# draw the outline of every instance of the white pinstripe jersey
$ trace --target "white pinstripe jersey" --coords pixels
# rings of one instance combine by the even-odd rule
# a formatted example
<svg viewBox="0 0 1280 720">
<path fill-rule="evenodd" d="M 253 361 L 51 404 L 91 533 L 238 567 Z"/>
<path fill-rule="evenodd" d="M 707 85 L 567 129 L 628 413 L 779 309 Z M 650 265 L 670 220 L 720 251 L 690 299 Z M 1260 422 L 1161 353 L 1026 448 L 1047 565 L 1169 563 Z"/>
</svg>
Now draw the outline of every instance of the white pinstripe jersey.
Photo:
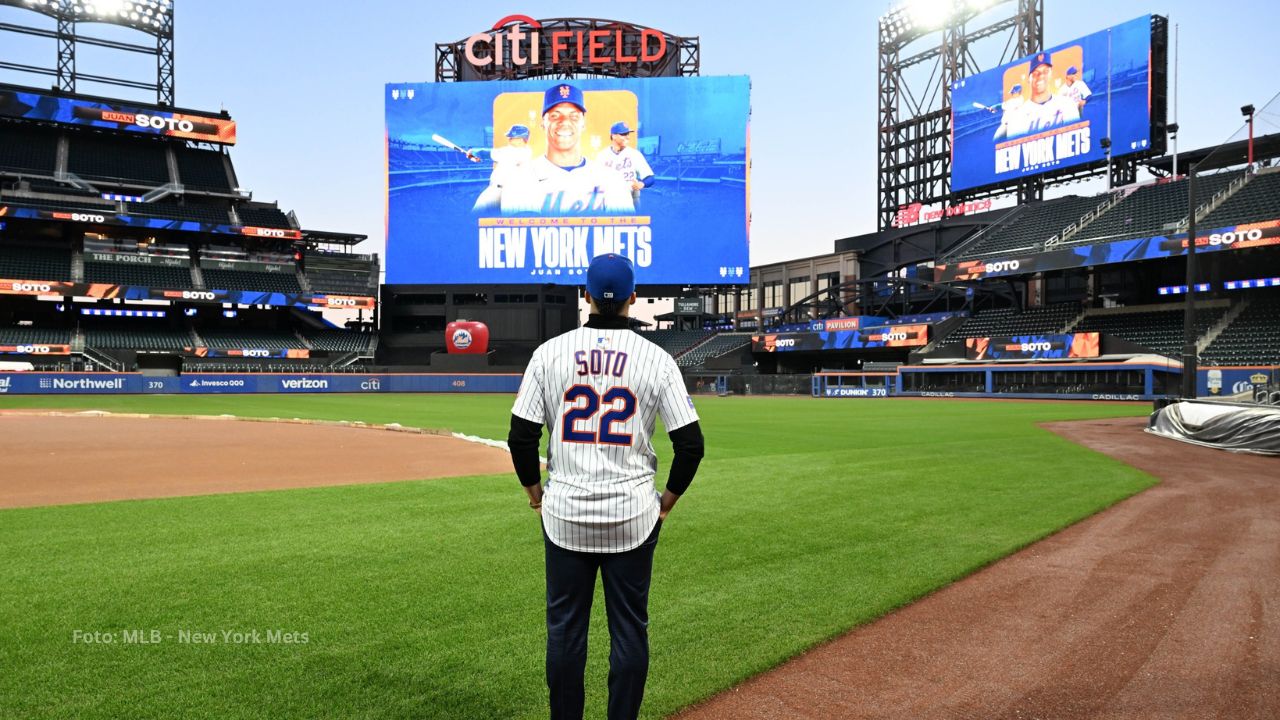
<svg viewBox="0 0 1280 720">
<path fill-rule="evenodd" d="M 658 462 L 651 443 L 656 417 L 660 415 L 668 432 L 699 420 L 674 358 L 660 347 L 627 329 L 602 329 L 581 327 L 545 342 L 534 353 L 526 370 L 512 412 L 517 416 L 549 427 L 548 476 L 542 507 L 543 524 L 550 539 L 564 549 L 589 552 L 623 552 L 639 546 L 653 530 L 659 515 L 659 496 L 654 485 Z"/>
<path fill-rule="evenodd" d="M 646 178 L 654 174 L 643 154 L 633 147 L 625 147 L 619 152 L 615 152 L 611 146 L 601 151 L 596 157 L 595 163 L 615 171 L 628 183 Z"/>
</svg>

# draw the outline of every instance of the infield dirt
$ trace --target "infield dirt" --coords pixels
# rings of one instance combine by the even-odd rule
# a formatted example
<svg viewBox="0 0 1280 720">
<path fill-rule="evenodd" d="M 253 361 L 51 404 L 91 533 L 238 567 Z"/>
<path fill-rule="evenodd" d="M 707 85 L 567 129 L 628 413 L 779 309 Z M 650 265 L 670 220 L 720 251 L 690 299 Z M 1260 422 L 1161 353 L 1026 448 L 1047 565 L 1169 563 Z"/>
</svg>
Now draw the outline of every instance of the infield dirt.
<svg viewBox="0 0 1280 720">
<path fill-rule="evenodd" d="M 1162 483 L 896 612 L 804 654 L 677 716 L 685 720 L 912 718 L 1280 718 L 1280 459 L 1231 454 L 1143 434 L 1144 417 L 1046 424 L 1047 429 L 1160 477 Z"/>
<path fill-rule="evenodd" d="M 509 455 L 503 450 L 446 436 L 331 425 L 153 417 L 83 416 L 16 414 L 0 414 L 0 457 L 4 458 L 5 471 L 0 483 L 0 508 L 18 507 L 426 479 L 512 472 Z"/>
</svg>

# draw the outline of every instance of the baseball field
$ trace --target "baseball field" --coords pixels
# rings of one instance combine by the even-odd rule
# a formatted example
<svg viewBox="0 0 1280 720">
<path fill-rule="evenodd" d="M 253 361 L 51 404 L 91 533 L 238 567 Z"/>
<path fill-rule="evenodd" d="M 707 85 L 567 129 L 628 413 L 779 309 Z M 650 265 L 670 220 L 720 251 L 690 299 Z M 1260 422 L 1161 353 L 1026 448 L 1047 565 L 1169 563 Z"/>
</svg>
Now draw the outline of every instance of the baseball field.
<svg viewBox="0 0 1280 720">
<path fill-rule="evenodd" d="M 33 718 L 306 717 L 379 718 L 545 718 L 542 544 L 537 521 L 511 473 L 481 476 L 0 510 L 0 716 Z M 656 559 L 651 601 L 653 656 L 643 717 L 661 718 L 931 592 L 1155 483 L 1150 476 L 1037 427 L 1048 421 L 1142 415 L 1150 409 L 1140 405 L 907 400 L 825 401 L 802 398 L 699 398 L 708 455 L 689 493 L 665 524 Z M 97 409 L 119 412 L 336 419 L 448 429 L 489 438 L 505 439 L 510 396 L 313 396 L 2 398 L 0 408 Z M 588 670 L 588 717 L 603 717 L 608 635 L 598 594 Z M 134 434 L 117 438 L 131 453 L 147 454 L 147 436 Z M 0 436 L 0 457 L 25 451 Z M 118 470 L 118 457 L 101 464 L 104 478 Z M 255 457 L 244 457 L 243 473 L 255 473 Z M 671 452 L 659 434 L 663 467 Z"/>
</svg>

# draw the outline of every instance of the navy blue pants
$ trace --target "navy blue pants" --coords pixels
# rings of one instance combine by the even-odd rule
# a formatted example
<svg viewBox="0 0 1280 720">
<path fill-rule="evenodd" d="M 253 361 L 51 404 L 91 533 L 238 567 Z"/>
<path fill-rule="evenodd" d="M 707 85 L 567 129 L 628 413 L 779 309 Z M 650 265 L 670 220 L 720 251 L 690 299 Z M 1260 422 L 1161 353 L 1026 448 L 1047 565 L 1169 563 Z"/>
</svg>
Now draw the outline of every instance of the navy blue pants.
<svg viewBox="0 0 1280 720">
<path fill-rule="evenodd" d="M 649 664 L 647 608 L 653 557 L 661 526 L 661 520 L 646 540 L 635 549 L 620 553 L 592 553 L 571 551 L 557 546 L 544 534 L 547 595 L 547 639 L 546 670 L 550 699 L 551 720 L 582 720 L 584 710 L 584 675 L 587 656 L 587 634 L 598 569 L 602 576 L 611 644 L 610 656 L 608 720 L 633 720 L 639 716 Z"/>
</svg>

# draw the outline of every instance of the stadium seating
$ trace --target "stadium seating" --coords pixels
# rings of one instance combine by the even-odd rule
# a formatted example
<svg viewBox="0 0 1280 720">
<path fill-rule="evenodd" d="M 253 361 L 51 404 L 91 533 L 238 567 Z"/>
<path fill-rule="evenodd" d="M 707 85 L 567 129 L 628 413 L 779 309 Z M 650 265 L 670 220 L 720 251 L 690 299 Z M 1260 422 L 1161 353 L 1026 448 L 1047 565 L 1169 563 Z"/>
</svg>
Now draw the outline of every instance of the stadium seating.
<svg viewBox="0 0 1280 720">
<path fill-rule="evenodd" d="M 232 190 L 222 152 L 185 148 L 175 148 L 175 156 L 177 161 L 179 176 L 179 180 L 187 190 L 202 190 L 228 192 Z"/>
<path fill-rule="evenodd" d="M 375 294 L 376 287 L 371 280 L 372 276 L 368 270 L 361 272 L 353 272 L 338 270 L 326 270 L 308 269 L 306 275 L 313 291 L 317 293 L 327 293 L 371 296 Z"/>
<path fill-rule="evenodd" d="M 681 367 L 699 367 L 707 360 L 743 348 L 751 343 L 751 333 L 719 333 L 702 344 L 694 347 L 677 358 L 677 364 Z"/>
<path fill-rule="evenodd" d="M 1197 235 L 1201 229 L 1206 231 L 1218 228 L 1268 220 L 1280 219 L 1280 173 L 1273 172 L 1256 176 L 1206 217 L 1198 222 Z"/>
<path fill-rule="evenodd" d="M 1024 309 L 1020 314 L 1014 307 L 980 311 L 971 316 L 958 328 L 947 336 L 939 347 L 961 344 L 964 339 L 974 337 L 1008 337 L 1026 335 L 1053 334 L 1061 333 L 1069 322 L 1080 313 L 1080 306 L 1074 303 L 1060 303 L 1037 308 Z"/>
<path fill-rule="evenodd" d="M 1179 224 L 1188 215 L 1188 189 L 1186 179 L 1174 182 L 1146 185 L 1134 191 L 1070 239 L 1067 245 L 1088 244 L 1117 239 L 1149 237 L 1168 234 L 1174 231 L 1170 226 Z M 1203 203 L 1240 176 L 1240 172 L 1230 172 L 1197 177 L 1197 204 Z"/>
<path fill-rule="evenodd" d="M 1205 350 L 1202 355 L 1205 365 L 1280 365 L 1280 297 L 1261 297 L 1252 300 L 1242 313 L 1231 322 Z"/>
<path fill-rule="evenodd" d="M 24 207 L 41 209 L 71 211 L 80 211 L 111 216 L 116 215 L 116 207 L 114 203 L 98 202 L 87 202 L 87 197 L 80 200 L 75 199 L 61 200 L 19 198 L 5 197 L 2 202 Z"/>
<path fill-rule="evenodd" d="M 147 350 L 177 350 L 194 345 L 190 335 L 184 331 L 158 328 L 154 329 L 123 327 L 92 327 L 85 330 L 86 345 L 93 348 Z"/>
<path fill-rule="evenodd" d="M 157 187 L 170 182 L 164 142 L 147 139 L 119 139 L 87 134 L 76 134 L 71 137 L 67 171 L 87 180 L 101 179 L 122 181 L 148 187 Z"/>
<path fill-rule="evenodd" d="M 237 212 L 243 225 L 247 226 L 290 229 L 292 226 L 286 214 L 277 208 L 273 207 L 258 207 L 242 206 L 237 208 Z"/>
<path fill-rule="evenodd" d="M 290 332 L 261 330 L 238 329 L 236 330 L 201 330 L 201 337 L 209 348 L 221 349 L 302 349 L 306 347 L 297 336 Z"/>
<path fill-rule="evenodd" d="M 127 214 L 224 225 L 231 223 L 227 205 L 207 204 L 190 202 L 184 203 L 170 200 L 152 203 L 126 203 Z"/>
<path fill-rule="evenodd" d="M 206 288 L 221 290 L 271 292 L 298 294 L 302 292 L 295 273 L 271 273 L 216 269 L 204 267 L 201 271 L 203 275 Z"/>
<path fill-rule="evenodd" d="M 26 173 L 52 176 L 56 170 L 58 133 L 41 128 L 25 127 L 11 123 L 5 123 L 0 126 L 0 172 Z"/>
<path fill-rule="evenodd" d="M 85 262 L 85 282 L 117 284 L 152 288 L 175 289 L 195 289 L 189 267 L 133 264 L 114 262 Z"/>
<path fill-rule="evenodd" d="M 70 330 L 46 328 L 24 327 L 0 327 L 0 345 L 51 344 L 70 344 L 72 340 L 72 334 Z"/>
<path fill-rule="evenodd" d="M 1168 357 L 1175 358 L 1182 354 L 1183 342 L 1183 304 L 1176 303 L 1155 309 L 1145 309 L 1127 312 L 1086 315 L 1074 330 L 1082 332 L 1096 331 L 1124 339 Z M 1196 314 L 1196 337 L 1202 337 L 1212 325 L 1221 320 L 1226 307 L 1199 308 Z"/>
<path fill-rule="evenodd" d="M 61 248 L 0 244 L 0 278 L 57 281 L 68 281 L 72 280 L 71 267 L 71 252 L 67 249 Z"/>
<path fill-rule="evenodd" d="M 657 344 L 669 353 L 676 357 L 687 350 L 705 339 L 712 334 L 712 331 L 684 331 L 664 329 L 660 330 L 650 330 L 640 333 L 641 336 Z"/>
<path fill-rule="evenodd" d="M 373 336 L 369 333 L 363 333 L 346 330 L 316 330 L 303 333 L 305 337 L 315 350 L 331 352 L 368 352 Z"/>
<path fill-rule="evenodd" d="M 1070 196 L 1028 205 L 1003 223 L 991 227 L 971 243 L 965 246 L 951 260 L 970 259 L 993 254 L 1041 247 L 1044 242 L 1104 202 L 1104 196 L 1091 196 L 1087 197 Z"/>
</svg>

